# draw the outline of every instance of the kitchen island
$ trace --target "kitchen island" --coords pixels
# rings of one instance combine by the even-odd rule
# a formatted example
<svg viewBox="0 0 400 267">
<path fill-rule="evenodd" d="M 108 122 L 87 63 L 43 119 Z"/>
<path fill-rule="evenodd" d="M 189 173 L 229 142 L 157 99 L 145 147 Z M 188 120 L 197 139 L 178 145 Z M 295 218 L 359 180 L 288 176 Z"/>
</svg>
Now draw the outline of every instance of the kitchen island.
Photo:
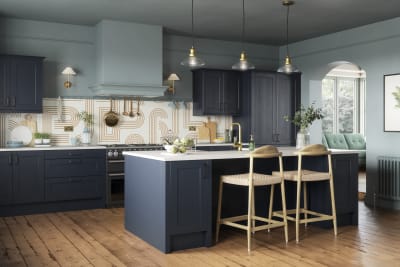
<svg viewBox="0 0 400 267">
<path fill-rule="evenodd" d="M 230 174 L 248 171 L 248 151 L 190 151 L 185 154 L 171 154 L 160 151 L 130 151 L 125 153 L 125 225 L 126 229 L 165 253 L 183 249 L 212 245 L 212 230 L 215 223 L 218 188 L 218 179 L 221 174 Z M 358 175 L 358 154 L 350 151 L 332 152 L 333 169 L 338 225 L 358 225 L 357 185 Z M 245 213 L 247 208 L 247 189 L 227 185 L 224 189 L 223 209 L 222 216 L 231 216 Z M 323 181 L 310 184 L 308 188 L 308 199 L 309 207 L 320 212 L 331 212 L 328 183 Z M 265 215 L 267 211 L 268 201 L 267 187 L 260 187 L 256 189 L 256 213 Z M 279 147 L 284 157 L 284 169 L 293 170 L 297 168 L 297 158 L 293 153 L 297 150 L 292 147 Z M 315 158 L 304 158 L 303 167 L 314 170 L 321 171 L 327 169 L 327 162 L 325 157 Z M 264 159 L 255 162 L 255 171 L 267 173 L 278 169 L 278 162 L 274 159 Z M 295 186 L 287 182 L 286 193 L 288 210 L 295 207 Z M 318 226 L 331 227 L 331 222 L 318 222 Z M 278 199 L 274 203 L 275 208 L 280 210 L 280 203 Z M 278 191 L 275 196 L 280 196 Z"/>
</svg>

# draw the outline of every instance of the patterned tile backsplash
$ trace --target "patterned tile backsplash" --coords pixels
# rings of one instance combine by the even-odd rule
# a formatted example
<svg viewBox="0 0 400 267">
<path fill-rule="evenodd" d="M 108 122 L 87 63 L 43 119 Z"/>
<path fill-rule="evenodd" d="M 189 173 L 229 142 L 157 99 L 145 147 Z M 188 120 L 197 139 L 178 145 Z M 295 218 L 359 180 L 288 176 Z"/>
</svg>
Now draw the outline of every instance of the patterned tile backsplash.
<svg viewBox="0 0 400 267">
<path fill-rule="evenodd" d="M 43 114 L 17 113 L 0 113 L 0 145 L 4 147 L 7 141 L 11 140 L 11 132 L 17 127 L 22 125 L 28 127 L 32 133 L 37 132 L 51 133 L 51 141 L 53 145 L 69 145 L 71 136 L 80 137 L 84 127 L 84 123 L 79 120 L 78 113 L 82 111 L 86 111 L 94 116 L 94 124 L 90 126 L 92 136 L 91 144 L 131 144 L 154 143 L 161 143 L 161 137 L 167 135 L 170 129 L 175 136 L 197 138 L 197 131 L 189 131 L 189 126 L 200 126 L 208 120 L 217 122 L 217 136 L 224 136 L 224 129 L 229 128 L 233 118 L 229 116 L 212 116 L 208 117 L 198 116 L 192 116 L 192 103 L 157 101 L 139 101 L 139 113 L 138 110 L 138 101 L 133 98 L 132 105 L 132 109 L 135 116 L 131 117 L 122 115 L 125 106 L 125 111 L 131 111 L 131 101 L 117 100 L 113 100 L 113 110 L 119 114 L 119 123 L 113 127 L 106 126 L 104 119 L 105 114 L 110 110 L 110 100 L 102 99 L 67 99 L 45 98 L 43 101 Z M 64 132 L 64 126 L 73 126 L 73 132 Z"/>
</svg>

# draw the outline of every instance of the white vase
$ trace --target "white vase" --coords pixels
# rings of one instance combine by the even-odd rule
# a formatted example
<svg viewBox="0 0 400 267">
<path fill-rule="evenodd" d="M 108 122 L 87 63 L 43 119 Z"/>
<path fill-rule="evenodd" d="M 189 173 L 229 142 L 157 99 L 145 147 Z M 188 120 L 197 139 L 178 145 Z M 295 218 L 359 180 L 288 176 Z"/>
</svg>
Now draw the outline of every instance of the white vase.
<svg viewBox="0 0 400 267">
<path fill-rule="evenodd" d="M 81 139 L 81 143 L 84 144 L 90 144 L 91 142 L 91 135 L 90 131 L 88 127 L 84 127 L 84 129 L 82 133 Z"/>
<path fill-rule="evenodd" d="M 301 130 L 297 133 L 296 144 L 296 148 L 299 149 L 300 149 L 310 144 L 310 135 L 308 129 L 299 129 Z"/>
</svg>

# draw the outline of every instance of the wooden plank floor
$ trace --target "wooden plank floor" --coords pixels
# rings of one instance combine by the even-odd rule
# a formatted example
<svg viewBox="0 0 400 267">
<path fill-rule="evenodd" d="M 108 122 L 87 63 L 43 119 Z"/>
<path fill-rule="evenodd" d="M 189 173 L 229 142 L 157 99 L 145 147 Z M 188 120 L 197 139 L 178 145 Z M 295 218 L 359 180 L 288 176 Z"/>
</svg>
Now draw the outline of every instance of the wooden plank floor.
<svg viewBox="0 0 400 267">
<path fill-rule="evenodd" d="M 289 243 L 285 245 L 282 229 L 276 229 L 269 232 L 257 232 L 253 240 L 253 250 L 251 255 L 247 255 L 247 246 L 245 232 L 222 228 L 220 242 L 213 247 L 194 249 L 166 254 L 162 253 L 133 235 L 125 231 L 123 225 L 124 209 L 109 209 L 89 210 L 0 218 L 0 266 L 138 266 L 250 266 L 400 266 L 400 212 L 380 210 L 374 210 L 365 206 L 363 202 L 359 202 L 359 226 L 340 227 L 336 239 L 333 235 L 333 231 L 310 226 L 306 230 L 301 226 L 301 240 L 299 244 L 295 243 L 293 223 L 289 228 Z"/>
</svg>

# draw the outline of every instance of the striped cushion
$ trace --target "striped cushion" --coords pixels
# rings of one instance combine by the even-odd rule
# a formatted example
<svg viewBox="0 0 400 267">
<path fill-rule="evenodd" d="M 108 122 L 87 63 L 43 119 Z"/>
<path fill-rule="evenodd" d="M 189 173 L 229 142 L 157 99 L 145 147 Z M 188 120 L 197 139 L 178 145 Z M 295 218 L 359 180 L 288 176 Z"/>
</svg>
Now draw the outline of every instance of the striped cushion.
<svg viewBox="0 0 400 267">
<path fill-rule="evenodd" d="M 304 181 L 313 181 L 328 180 L 329 178 L 329 173 L 327 172 L 319 172 L 307 170 L 302 170 L 302 175 L 301 180 Z M 298 179 L 298 171 L 296 170 L 292 170 L 294 171 L 284 171 L 284 179 L 286 180 L 297 181 Z M 279 175 L 279 172 L 273 172 L 272 175 Z"/>
<path fill-rule="evenodd" d="M 253 185 L 256 186 L 268 185 L 281 183 L 281 176 L 280 178 L 279 173 L 278 171 L 278 175 L 270 175 L 255 173 L 253 173 Z M 224 183 L 232 184 L 236 185 L 247 186 L 249 185 L 249 173 L 242 173 L 244 174 L 228 175 L 222 175 L 221 178 Z"/>
</svg>

